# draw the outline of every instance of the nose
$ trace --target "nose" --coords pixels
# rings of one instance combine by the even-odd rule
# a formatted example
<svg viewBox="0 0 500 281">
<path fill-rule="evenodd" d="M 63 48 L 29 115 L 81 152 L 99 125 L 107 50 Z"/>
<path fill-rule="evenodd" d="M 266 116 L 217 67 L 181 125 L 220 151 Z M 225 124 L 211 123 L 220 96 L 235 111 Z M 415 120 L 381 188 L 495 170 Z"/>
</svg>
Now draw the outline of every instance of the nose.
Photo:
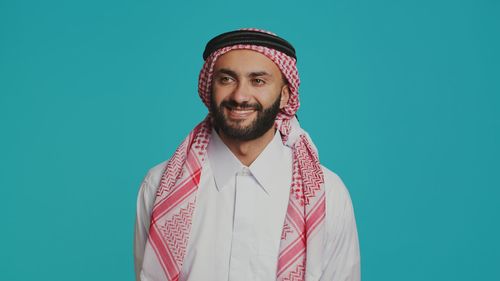
<svg viewBox="0 0 500 281">
<path fill-rule="evenodd" d="M 236 86 L 233 90 L 231 94 L 231 97 L 235 102 L 240 103 L 249 102 L 250 100 L 250 88 L 248 84 L 244 81 L 239 81 Z"/>
</svg>

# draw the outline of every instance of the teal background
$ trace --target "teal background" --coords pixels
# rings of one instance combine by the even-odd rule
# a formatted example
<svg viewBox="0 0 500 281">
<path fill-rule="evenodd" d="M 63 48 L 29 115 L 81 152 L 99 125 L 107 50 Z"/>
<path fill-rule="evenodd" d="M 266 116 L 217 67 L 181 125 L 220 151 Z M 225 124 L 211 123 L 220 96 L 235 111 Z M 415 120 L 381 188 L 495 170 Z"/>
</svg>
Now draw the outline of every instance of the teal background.
<svg viewBox="0 0 500 281">
<path fill-rule="evenodd" d="M 272 30 L 292 42 L 298 51 L 298 67 L 302 78 L 300 120 L 319 148 L 322 163 L 340 175 L 349 189 L 354 203 L 361 246 L 363 280 L 500 280 L 499 171 L 500 107 L 500 2 L 491 0 L 459 1 L 431 0 L 399 1 L 245 1 L 0 1 L 0 215 L 0 280 L 133 280 L 132 244 L 136 194 L 141 180 L 150 167 L 168 158 L 187 133 L 207 114 L 197 95 L 197 77 L 202 64 L 201 54 L 207 41 L 219 33 L 243 27 L 256 27 Z"/>
</svg>

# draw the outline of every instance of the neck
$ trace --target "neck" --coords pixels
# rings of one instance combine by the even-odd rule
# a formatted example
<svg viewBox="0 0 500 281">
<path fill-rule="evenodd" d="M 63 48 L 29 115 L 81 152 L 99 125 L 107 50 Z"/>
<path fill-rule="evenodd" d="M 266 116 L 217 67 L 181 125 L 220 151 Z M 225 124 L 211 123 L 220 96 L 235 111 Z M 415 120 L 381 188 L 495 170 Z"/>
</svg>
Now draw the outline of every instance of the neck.
<svg viewBox="0 0 500 281">
<path fill-rule="evenodd" d="M 239 140 L 227 137 L 222 131 L 223 130 L 218 130 L 218 133 L 221 139 L 242 164 L 246 166 L 250 166 L 265 148 L 272 140 L 274 137 L 276 129 L 273 127 L 265 133 L 260 137 L 256 139 L 250 140 Z"/>
</svg>

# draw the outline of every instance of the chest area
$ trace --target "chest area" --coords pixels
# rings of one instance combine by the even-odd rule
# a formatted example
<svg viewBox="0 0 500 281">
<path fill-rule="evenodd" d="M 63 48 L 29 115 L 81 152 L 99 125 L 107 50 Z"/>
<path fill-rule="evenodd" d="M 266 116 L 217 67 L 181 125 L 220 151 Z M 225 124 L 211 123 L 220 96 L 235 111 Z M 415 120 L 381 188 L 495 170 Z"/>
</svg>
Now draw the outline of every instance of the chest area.
<svg viewBox="0 0 500 281">
<path fill-rule="evenodd" d="M 274 186 L 263 186 L 250 172 L 243 169 L 230 178 L 223 186 L 218 186 L 214 178 L 210 173 L 202 174 L 196 200 L 196 204 L 191 233 L 189 240 L 185 264 L 183 270 L 187 276 L 186 280 L 275 280 L 277 263 L 282 230 L 288 205 L 292 174 L 278 175 L 286 178 L 281 184 Z"/>
</svg>

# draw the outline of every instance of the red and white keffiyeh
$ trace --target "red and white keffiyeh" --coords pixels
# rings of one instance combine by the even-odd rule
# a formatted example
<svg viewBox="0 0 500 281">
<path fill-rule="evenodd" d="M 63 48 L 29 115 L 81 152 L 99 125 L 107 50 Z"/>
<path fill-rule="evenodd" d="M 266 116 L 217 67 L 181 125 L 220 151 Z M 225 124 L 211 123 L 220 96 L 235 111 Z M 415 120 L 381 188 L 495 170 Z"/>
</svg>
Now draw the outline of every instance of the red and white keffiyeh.
<svg viewBox="0 0 500 281">
<path fill-rule="evenodd" d="M 290 95 L 288 105 L 281 110 L 274 123 L 281 134 L 283 142 L 293 150 L 293 174 L 289 202 L 282 232 L 276 279 L 281 281 L 290 280 L 304 280 L 317 279 L 321 273 L 321 269 L 324 232 L 325 206 L 324 177 L 314 145 L 306 132 L 301 129 L 295 115 L 299 107 L 298 90 L 300 82 L 296 65 L 296 60 L 274 49 L 255 45 L 233 45 L 216 50 L 206 59 L 199 76 L 199 95 L 206 106 L 210 108 L 210 89 L 214 64 L 218 57 L 231 50 L 244 49 L 256 51 L 267 56 L 277 65 L 289 83 Z M 180 280 L 180 274 L 187 249 L 203 163 L 206 161 L 207 149 L 211 132 L 211 117 L 207 116 L 204 121 L 197 125 L 177 149 L 167 164 L 158 188 L 152 213 L 148 239 L 145 250 L 142 275 L 152 281 L 169 280 Z M 267 31 L 252 29 L 263 32 Z"/>
</svg>

